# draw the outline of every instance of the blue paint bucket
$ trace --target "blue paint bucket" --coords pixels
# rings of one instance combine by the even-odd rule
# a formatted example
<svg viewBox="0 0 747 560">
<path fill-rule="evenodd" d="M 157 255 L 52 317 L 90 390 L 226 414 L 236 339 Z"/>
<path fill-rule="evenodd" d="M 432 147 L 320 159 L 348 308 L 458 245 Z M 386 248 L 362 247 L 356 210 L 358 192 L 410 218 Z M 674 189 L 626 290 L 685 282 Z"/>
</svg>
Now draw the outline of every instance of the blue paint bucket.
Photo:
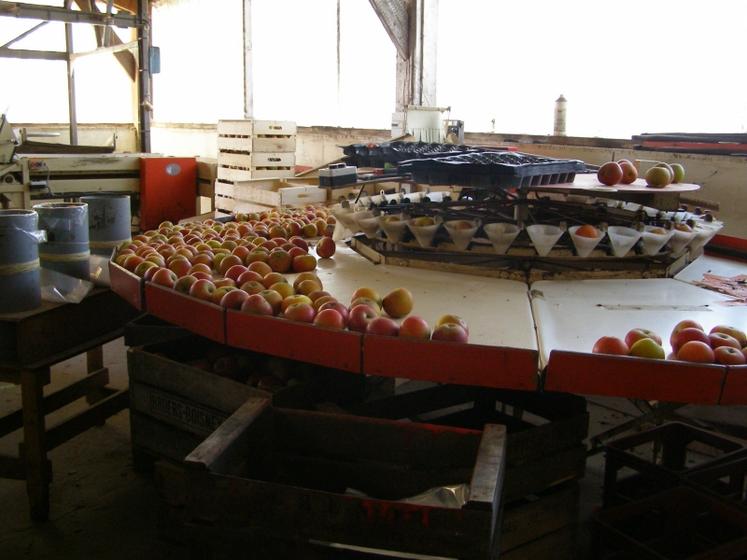
<svg viewBox="0 0 747 560">
<path fill-rule="evenodd" d="M 39 215 L 39 228 L 47 231 L 47 242 L 40 247 L 39 256 L 43 268 L 54 270 L 67 275 L 86 280 L 90 280 L 90 256 L 87 205 L 83 203 L 59 203 L 53 202 L 38 204 L 33 207 Z"/>
<path fill-rule="evenodd" d="M 81 197 L 80 201 L 88 205 L 88 215 L 90 250 L 94 254 L 110 256 L 113 250 L 124 242 L 131 240 L 131 218 L 130 199 L 129 195 L 92 195 Z"/>
<path fill-rule="evenodd" d="M 41 305 L 40 281 L 40 266 L 38 252 L 39 239 L 37 234 L 38 224 L 38 216 L 36 212 L 27 210 L 0 210 L 0 313 L 12 313 L 33 310 Z"/>
</svg>

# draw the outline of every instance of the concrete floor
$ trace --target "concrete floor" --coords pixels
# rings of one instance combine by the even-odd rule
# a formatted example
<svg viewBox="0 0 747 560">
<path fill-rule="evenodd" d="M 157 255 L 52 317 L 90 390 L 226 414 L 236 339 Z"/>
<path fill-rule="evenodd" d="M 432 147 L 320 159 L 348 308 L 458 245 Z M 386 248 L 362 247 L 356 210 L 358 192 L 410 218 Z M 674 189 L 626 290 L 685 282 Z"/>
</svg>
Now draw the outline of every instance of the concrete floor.
<svg viewBox="0 0 747 560">
<path fill-rule="evenodd" d="M 158 496 L 151 477 L 133 472 L 130 452 L 128 411 L 124 411 L 109 419 L 103 427 L 94 428 L 50 452 L 55 477 L 51 489 L 51 514 L 48 523 L 34 524 L 29 520 L 24 482 L 0 479 L 0 559 L 138 559 L 157 558 L 164 560 L 183 558 L 187 551 L 177 545 L 160 541 L 157 534 Z M 586 476 L 582 482 L 582 493 L 580 543 L 587 543 L 588 535 L 585 521 L 600 502 L 603 462 L 602 455 L 588 459 Z M 628 402 L 620 399 L 606 399 L 590 402 L 591 434 L 598 433 L 629 417 L 634 411 Z M 110 368 L 111 382 L 116 387 L 126 387 L 127 377 L 124 345 L 120 339 L 106 345 L 104 352 L 105 364 Z M 57 365 L 53 370 L 51 390 L 76 378 L 85 368 L 83 357 L 79 357 Z M 0 384 L 0 416 L 20 406 L 20 391 L 18 386 Z M 16 453 L 21 435 L 19 431 L 0 441 L 0 453 Z M 48 426 L 59 415 L 69 414 L 75 407 L 74 403 L 48 418 Z M 738 409 L 731 414 L 744 415 L 744 409 Z M 584 550 L 580 550 L 578 558 L 586 557 Z"/>
</svg>

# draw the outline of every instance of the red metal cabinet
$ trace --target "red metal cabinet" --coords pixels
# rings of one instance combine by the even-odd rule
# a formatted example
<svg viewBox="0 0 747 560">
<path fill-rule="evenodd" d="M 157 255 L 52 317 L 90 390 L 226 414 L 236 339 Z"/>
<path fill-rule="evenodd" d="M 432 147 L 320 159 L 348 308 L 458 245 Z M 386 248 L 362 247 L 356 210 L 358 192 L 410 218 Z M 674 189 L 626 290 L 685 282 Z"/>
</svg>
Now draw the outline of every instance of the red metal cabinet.
<svg viewBox="0 0 747 560">
<path fill-rule="evenodd" d="M 156 157 L 141 158 L 140 173 L 140 227 L 143 231 L 156 228 L 162 222 L 167 220 L 175 223 L 181 219 L 196 215 L 197 176 L 196 158 Z"/>
</svg>

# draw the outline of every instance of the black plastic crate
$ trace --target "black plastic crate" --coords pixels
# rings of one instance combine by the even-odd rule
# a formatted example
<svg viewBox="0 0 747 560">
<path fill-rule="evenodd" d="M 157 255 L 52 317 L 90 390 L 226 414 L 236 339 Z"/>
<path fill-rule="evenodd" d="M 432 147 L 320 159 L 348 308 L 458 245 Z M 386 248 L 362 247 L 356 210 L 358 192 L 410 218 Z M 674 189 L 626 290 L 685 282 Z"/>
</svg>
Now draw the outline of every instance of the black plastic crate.
<svg viewBox="0 0 747 560">
<path fill-rule="evenodd" d="M 678 487 L 663 491 L 654 496 L 596 512 L 592 515 L 592 546 L 591 557 L 600 560 L 733 560 L 747 558 L 747 513 L 715 497 L 687 487 Z"/>
<path fill-rule="evenodd" d="M 352 144 L 343 148 L 343 152 L 348 158 L 349 163 L 362 167 L 383 167 L 387 164 L 395 165 L 404 160 L 441 157 L 458 154 L 463 154 L 485 150 L 469 146 L 439 143 L 415 142 L 408 142 L 396 141 L 379 144 Z"/>
<path fill-rule="evenodd" d="M 415 182 L 438 185 L 455 185 L 486 189 L 503 188 L 522 188 L 543 185 L 567 183 L 573 182 L 575 175 L 586 171 L 586 166 L 581 160 L 562 160 L 522 153 L 504 151 L 506 152 L 485 152 L 461 154 L 431 159 L 414 159 L 402 162 L 399 166 L 400 173 L 411 173 Z"/>
<path fill-rule="evenodd" d="M 679 422 L 671 422 L 639 433 L 610 441 L 605 446 L 606 459 L 603 498 L 603 505 L 607 507 L 633 500 L 682 484 L 684 478 L 702 469 L 747 456 L 747 442 L 732 437 L 702 429 Z"/>
<path fill-rule="evenodd" d="M 747 457 L 742 457 L 731 461 L 727 461 L 695 470 L 685 476 L 686 483 L 705 491 L 714 493 L 738 505 L 743 509 L 747 508 Z"/>
</svg>

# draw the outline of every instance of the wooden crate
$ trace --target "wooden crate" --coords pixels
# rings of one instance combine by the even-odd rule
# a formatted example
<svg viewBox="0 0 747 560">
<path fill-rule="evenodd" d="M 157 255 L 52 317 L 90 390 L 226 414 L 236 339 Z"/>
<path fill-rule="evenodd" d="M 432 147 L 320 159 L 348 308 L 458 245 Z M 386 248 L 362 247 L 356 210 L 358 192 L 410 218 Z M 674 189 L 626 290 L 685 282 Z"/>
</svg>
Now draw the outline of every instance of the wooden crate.
<svg viewBox="0 0 747 560">
<path fill-rule="evenodd" d="M 245 375 L 269 375 L 267 362 L 257 355 L 233 350 L 198 337 L 193 336 L 174 341 L 132 348 L 128 351 L 128 367 L 130 386 L 130 403 L 133 456 L 137 468 L 148 468 L 154 459 L 161 458 L 180 461 L 250 397 L 259 397 L 273 399 L 286 406 L 307 406 L 311 404 L 309 383 L 297 380 L 285 387 L 277 387 L 272 390 L 256 388 L 246 382 Z M 238 362 L 242 359 L 248 360 L 245 366 Z"/>
<path fill-rule="evenodd" d="M 216 202 L 219 208 L 230 211 L 246 212 L 251 210 L 246 208 L 246 205 L 268 207 L 291 206 L 304 206 L 308 204 L 324 203 L 327 198 L 327 190 L 318 188 L 314 179 L 256 179 L 252 180 L 230 183 L 217 180 L 215 188 L 218 200 L 222 206 Z"/>
<path fill-rule="evenodd" d="M 267 401 L 250 399 L 186 458 L 184 466 L 158 466 L 160 489 L 170 512 L 184 528 L 181 536 L 195 538 L 205 547 L 230 541 L 240 546 L 275 538 L 281 541 L 338 543 L 410 553 L 471 558 L 496 558 L 505 446 L 505 428 L 491 424 L 478 431 L 322 413 L 272 408 Z M 428 505 L 399 501 L 432 488 L 469 482 L 469 500 L 461 507 Z M 358 495 L 345 490 L 358 489 Z"/>
<path fill-rule="evenodd" d="M 558 394 L 536 394 L 520 391 L 490 390 L 461 386 L 443 385 L 359 404 L 349 410 L 361 415 L 430 423 L 477 430 L 487 423 L 504 424 L 507 429 L 506 472 L 503 489 L 504 517 L 501 541 L 501 557 L 531 558 L 535 560 L 573 558 L 573 546 L 563 546 L 563 553 L 552 544 L 561 530 L 575 534 L 579 505 L 577 480 L 584 476 L 586 452 L 584 442 L 588 429 L 588 415 L 585 400 L 577 396 Z M 524 557 L 527 551 L 535 552 Z"/>
</svg>

